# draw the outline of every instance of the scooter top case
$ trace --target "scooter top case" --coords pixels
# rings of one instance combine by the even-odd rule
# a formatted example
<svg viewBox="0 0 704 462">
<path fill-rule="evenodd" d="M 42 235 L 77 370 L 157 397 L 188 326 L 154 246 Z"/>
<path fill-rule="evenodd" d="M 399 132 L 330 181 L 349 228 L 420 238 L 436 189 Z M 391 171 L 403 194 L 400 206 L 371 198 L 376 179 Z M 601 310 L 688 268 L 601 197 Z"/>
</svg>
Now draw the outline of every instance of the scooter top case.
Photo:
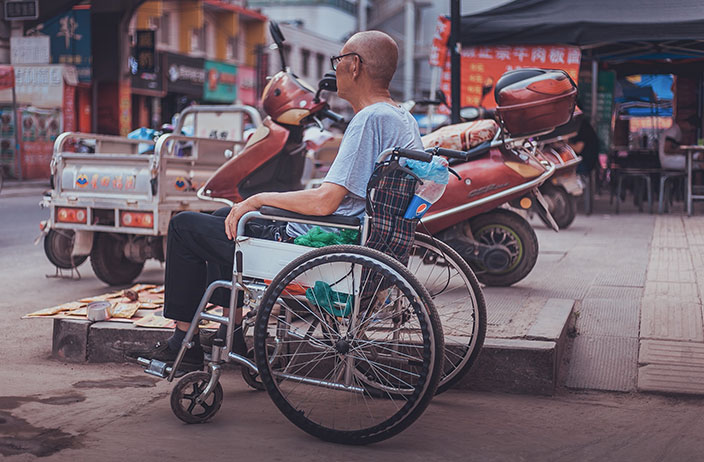
<svg viewBox="0 0 704 462">
<path fill-rule="evenodd" d="M 577 88 L 567 73 L 561 70 L 527 69 L 520 69 L 505 73 L 496 84 L 495 97 L 497 104 L 497 113 L 505 129 L 513 136 L 522 136 L 547 132 L 570 121 L 576 105 Z"/>
</svg>

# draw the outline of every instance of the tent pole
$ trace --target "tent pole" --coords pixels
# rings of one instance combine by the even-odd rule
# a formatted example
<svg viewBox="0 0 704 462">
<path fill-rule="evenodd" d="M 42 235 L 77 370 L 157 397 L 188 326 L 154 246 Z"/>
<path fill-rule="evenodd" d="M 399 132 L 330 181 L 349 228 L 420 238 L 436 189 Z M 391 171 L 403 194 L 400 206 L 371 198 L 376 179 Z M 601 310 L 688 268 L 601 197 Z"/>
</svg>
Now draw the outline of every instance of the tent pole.
<svg viewBox="0 0 704 462">
<path fill-rule="evenodd" d="M 598 61 L 594 56 L 592 59 L 592 71 L 591 94 L 591 123 L 592 127 L 596 127 L 597 118 L 598 88 Z"/>
<path fill-rule="evenodd" d="M 461 63 L 459 50 L 460 20 L 460 0 L 451 0 L 451 29 L 449 46 L 450 50 L 451 64 L 451 123 L 455 124 L 460 122 L 460 118 L 459 113 L 461 105 L 460 90 L 461 92 Z"/>
</svg>

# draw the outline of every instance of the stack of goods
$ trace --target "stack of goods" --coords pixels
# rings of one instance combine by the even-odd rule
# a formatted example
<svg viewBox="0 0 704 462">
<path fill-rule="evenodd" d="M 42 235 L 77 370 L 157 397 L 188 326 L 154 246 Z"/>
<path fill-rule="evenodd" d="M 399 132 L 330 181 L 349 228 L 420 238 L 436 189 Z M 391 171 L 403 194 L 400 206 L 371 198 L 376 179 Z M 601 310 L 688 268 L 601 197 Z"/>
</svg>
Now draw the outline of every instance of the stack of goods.
<svg viewBox="0 0 704 462">
<path fill-rule="evenodd" d="M 129 322 L 139 327 L 173 328 L 175 324 L 172 320 L 163 317 L 164 287 L 151 284 L 136 284 L 130 288 L 92 297 L 85 298 L 75 301 L 44 309 L 28 314 L 24 318 L 37 318 L 88 319 L 88 312 L 91 307 L 99 305 L 105 306 L 107 317 L 106 321 L 119 322 Z M 216 314 L 222 314 L 222 308 L 211 305 L 207 309 Z M 204 325 L 203 328 L 210 328 L 214 326 Z"/>
</svg>

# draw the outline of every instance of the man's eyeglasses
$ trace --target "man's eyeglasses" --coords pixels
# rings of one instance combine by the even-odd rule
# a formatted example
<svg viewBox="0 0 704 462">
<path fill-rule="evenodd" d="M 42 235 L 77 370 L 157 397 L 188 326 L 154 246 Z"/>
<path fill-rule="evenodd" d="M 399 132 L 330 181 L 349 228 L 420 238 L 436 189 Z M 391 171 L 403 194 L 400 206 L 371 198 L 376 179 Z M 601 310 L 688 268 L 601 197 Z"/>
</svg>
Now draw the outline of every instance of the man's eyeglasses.
<svg viewBox="0 0 704 462">
<path fill-rule="evenodd" d="M 355 52 L 351 52 L 349 53 L 344 54 L 337 56 L 332 56 L 330 59 L 332 69 L 336 71 L 336 68 L 339 63 L 344 57 L 351 56 L 353 55 L 358 57 L 360 61 L 360 63 L 363 63 L 362 57 L 357 53 Z"/>
</svg>

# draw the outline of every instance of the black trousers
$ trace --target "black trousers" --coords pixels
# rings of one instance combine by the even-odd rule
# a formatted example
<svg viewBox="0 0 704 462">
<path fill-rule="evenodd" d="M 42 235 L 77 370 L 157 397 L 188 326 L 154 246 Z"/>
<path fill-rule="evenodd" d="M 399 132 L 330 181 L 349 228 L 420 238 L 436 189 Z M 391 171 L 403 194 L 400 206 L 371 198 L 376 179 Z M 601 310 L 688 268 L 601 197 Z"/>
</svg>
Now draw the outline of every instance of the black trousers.
<svg viewBox="0 0 704 462">
<path fill-rule="evenodd" d="M 171 219 L 168 232 L 165 277 L 165 288 L 164 317 L 178 321 L 191 322 L 200 301 L 208 285 L 215 280 L 231 280 L 234 260 L 234 241 L 229 240 L 225 232 L 225 219 L 231 207 L 224 207 L 210 214 L 194 212 L 181 212 Z M 286 223 L 263 220 L 252 220 L 246 224 L 246 235 L 274 240 L 290 240 L 285 231 Z M 217 289 L 210 300 L 213 304 L 228 307 L 230 300 L 230 291 L 225 289 Z M 243 303 L 240 297 L 238 305 Z"/>
</svg>

